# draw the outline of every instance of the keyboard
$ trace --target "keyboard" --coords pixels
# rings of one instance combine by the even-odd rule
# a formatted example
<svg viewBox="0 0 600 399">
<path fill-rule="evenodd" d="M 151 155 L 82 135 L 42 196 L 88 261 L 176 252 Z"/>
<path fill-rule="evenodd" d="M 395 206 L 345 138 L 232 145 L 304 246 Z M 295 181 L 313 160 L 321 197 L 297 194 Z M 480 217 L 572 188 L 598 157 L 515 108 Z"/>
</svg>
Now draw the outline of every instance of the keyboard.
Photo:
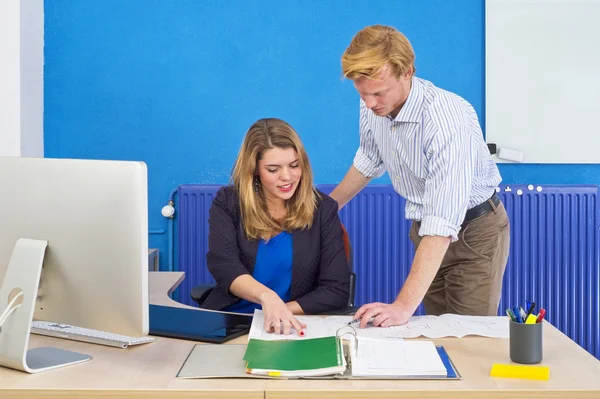
<svg viewBox="0 0 600 399">
<path fill-rule="evenodd" d="M 32 321 L 31 332 L 35 334 L 84 342 L 122 348 L 126 348 L 132 345 L 136 345 L 154 342 L 156 338 L 148 337 L 132 337 L 79 327 L 51 322 L 45 321 Z"/>
</svg>

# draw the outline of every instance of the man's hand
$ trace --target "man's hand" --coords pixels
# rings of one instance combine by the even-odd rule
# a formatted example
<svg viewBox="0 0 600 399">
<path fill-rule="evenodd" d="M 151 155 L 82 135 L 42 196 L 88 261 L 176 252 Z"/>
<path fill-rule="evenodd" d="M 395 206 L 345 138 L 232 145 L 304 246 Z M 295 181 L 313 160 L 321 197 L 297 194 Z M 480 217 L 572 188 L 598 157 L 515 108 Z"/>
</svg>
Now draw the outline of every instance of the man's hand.
<svg viewBox="0 0 600 399">
<path fill-rule="evenodd" d="M 402 325 L 407 322 L 414 312 L 409 310 L 408 308 L 397 302 L 390 304 L 376 302 L 364 305 L 355 313 L 354 318 L 356 320 L 360 319 L 360 328 L 365 328 L 368 322 L 373 318 L 372 323 L 375 326 L 385 327 Z"/>
<path fill-rule="evenodd" d="M 354 320 L 361 319 L 360 327 L 364 328 L 371 319 L 374 326 L 388 327 L 405 324 L 413 314 L 421 302 L 436 274 L 451 241 L 451 237 L 425 236 L 418 247 L 410 272 L 397 298 L 392 304 L 374 303 L 364 305 L 355 313 Z"/>
</svg>

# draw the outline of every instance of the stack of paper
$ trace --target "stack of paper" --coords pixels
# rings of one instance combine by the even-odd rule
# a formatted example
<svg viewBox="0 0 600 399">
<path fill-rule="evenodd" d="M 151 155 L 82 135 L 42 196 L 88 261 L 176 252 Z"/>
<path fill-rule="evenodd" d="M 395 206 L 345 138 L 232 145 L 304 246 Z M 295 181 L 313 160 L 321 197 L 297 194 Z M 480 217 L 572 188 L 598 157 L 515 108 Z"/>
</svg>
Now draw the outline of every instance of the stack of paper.
<svg viewBox="0 0 600 399">
<path fill-rule="evenodd" d="M 351 352 L 352 377 L 385 377 L 428 376 L 447 376 L 447 369 L 442 361 L 434 344 L 430 341 L 412 341 L 375 339 L 362 337 L 357 340 L 356 352 Z"/>
</svg>

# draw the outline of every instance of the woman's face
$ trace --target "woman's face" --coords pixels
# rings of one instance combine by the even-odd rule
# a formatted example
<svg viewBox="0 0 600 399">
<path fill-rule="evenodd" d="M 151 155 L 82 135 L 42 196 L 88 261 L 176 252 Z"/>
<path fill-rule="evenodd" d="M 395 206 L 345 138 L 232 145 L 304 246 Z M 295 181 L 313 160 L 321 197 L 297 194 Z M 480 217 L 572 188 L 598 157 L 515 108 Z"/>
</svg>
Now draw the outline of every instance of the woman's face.
<svg viewBox="0 0 600 399">
<path fill-rule="evenodd" d="M 302 171 L 296 151 L 292 148 L 288 148 L 284 149 L 275 147 L 264 152 L 262 158 L 258 163 L 258 173 L 264 195 L 268 202 L 273 203 L 289 200 L 294 194 L 300 181 L 302 175 Z"/>
</svg>

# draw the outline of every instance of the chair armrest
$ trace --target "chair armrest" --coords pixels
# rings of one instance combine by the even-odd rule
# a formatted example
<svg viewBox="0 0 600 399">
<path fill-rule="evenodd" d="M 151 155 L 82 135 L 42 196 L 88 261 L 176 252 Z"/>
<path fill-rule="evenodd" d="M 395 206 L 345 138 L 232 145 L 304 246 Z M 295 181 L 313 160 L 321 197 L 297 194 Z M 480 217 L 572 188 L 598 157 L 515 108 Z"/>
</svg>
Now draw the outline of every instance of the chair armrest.
<svg viewBox="0 0 600 399">
<path fill-rule="evenodd" d="M 192 288 L 190 295 L 192 299 L 197 303 L 199 307 L 201 306 L 215 286 L 215 284 L 201 284 Z"/>
<path fill-rule="evenodd" d="M 354 306 L 355 294 L 356 276 L 357 275 L 353 272 L 350 273 L 349 284 L 349 299 L 347 305 L 348 308 L 353 308 Z"/>
</svg>

